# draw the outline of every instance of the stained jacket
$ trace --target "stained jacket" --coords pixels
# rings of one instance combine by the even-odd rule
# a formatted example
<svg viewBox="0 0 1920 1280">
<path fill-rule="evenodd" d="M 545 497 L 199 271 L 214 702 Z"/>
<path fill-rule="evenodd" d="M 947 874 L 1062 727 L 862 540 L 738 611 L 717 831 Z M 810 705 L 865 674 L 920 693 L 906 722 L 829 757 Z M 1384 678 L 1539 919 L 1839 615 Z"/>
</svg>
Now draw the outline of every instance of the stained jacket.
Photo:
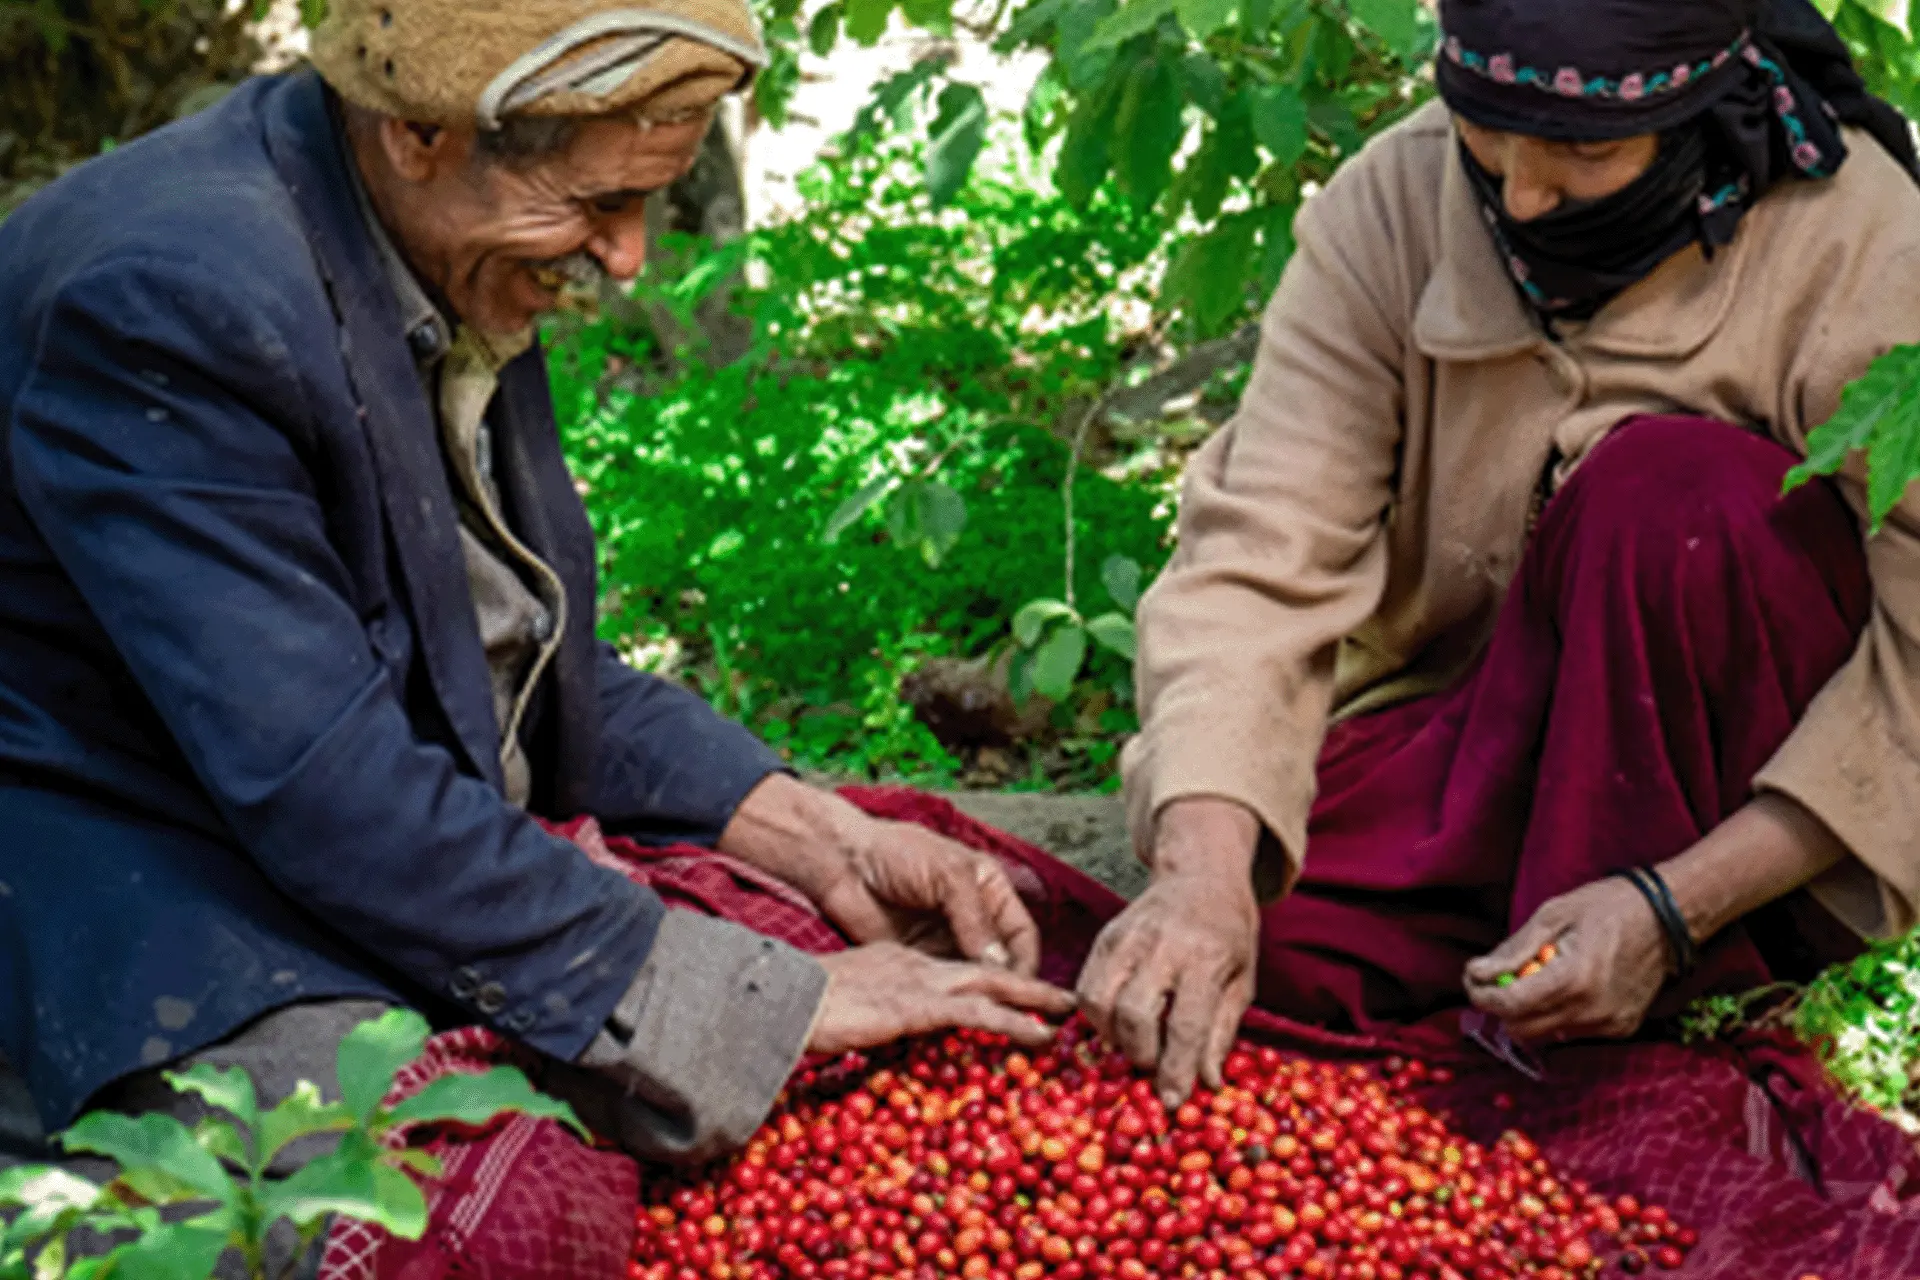
<svg viewBox="0 0 1920 1280">
<path fill-rule="evenodd" d="M 215 1040 L 268 1009 L 302 999 L 359 994 L 407 1002 L 444 1021 L 484 1022 L 564 1059 L 590 1043 L 648 955 L 662 914 L 658 898 L 592 863 L 501 799 L 498 728 L 432 413 L 351 188 L 319 80 L 306 74 L 251 82 L 214 108 L 77 169 L 0 224 L 0 1048 L 26 1079 L 48 1127 L 60 1126 L 100 1083 Z M 629 670 L 594 636 L 595 556 L 590 528 L 560 453 L 543 364 L 536 350 L 506 368 L 490 414 L 507 512 L 518 536 L 561 576 L 570 603 L 564 640 L 521 731 L 535 774 L 533 813 L 598 816 L 606 830 L 651 841 L 713 841 L 746 791 L 781 765 L 762 745 L 682 689 Z"/>
<path fill-rule="evenodd" d="M 1313 856 L 1306 832 L 1319 749 L 1330 717 L 1446 686 L 1480 653 L 1523 552 L 1536 493 L 1561 481 L 1619 420 L 1637 413 L 1701 414 L 1743 425 L 1804 454 L 1808 432 L 1835 413 L 1842 388 L 1891 346 L 1920 339 L 1920 190 L 1870 136 L 1849 130 L 1850 157 L 1831 181 L 1781 183 L 1745 216 L 1734 242 L 1708 260 L 1696 246 L 1677 254 L 1560 342 L 1550 341 L 1524 307 L 1487 234 L 1443 108 L 1433 105 L 1376 140 L 1302 208 L 1297 250 L 1267 311 L 1255 367 L 1237 416 L 1195 456 L 1186 477 L 1176 558 L 1142 603 L 1139 677 L 1144 729 L 1125 754 L 1130 824 L 1142 844 L 1161 808 L 1184 795 L 1232 798 L 1256 813 L 1295 863 Z M 1821 818 L 1880 883 L 1867 927 L 1906 930 L 1920 909 L 1920 493 L 1914 490 L 1865 545 L 1876 601 L 1860 645 L 1754 784 L 1794 797 Z M 1866 512 L 1858 458 L 1838 486 L 1856 512 Z"/>
</svg>

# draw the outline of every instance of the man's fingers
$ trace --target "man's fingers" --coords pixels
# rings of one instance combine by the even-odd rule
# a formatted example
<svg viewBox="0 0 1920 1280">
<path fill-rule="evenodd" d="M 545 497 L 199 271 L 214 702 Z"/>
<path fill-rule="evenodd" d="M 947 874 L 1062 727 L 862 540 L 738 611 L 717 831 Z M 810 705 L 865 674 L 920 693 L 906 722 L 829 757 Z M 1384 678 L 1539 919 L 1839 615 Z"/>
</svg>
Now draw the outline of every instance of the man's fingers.
<svg viewBox="0 0 1920 1280">
<path fill-rule="evenodd" d="M 941 1006 L 944 1013 L 943 1025 L 968 1028 L 1004 1035 L 1017 1044 L 1038 1048 L 1050 1042 L 1055 1033 L 1054 1028 L 1037 1018 L 982 996 L 962 996 L 951 998 Z"/>
<path fill-rule="evenodd" d="M 939 868 L 937 875 L 938 908 L 945 917 L 962 955 L 971 960 L 997 963 L 1009 953 L 989 917 L 980 882 L 976 879 L 971 861 L 957 859 Z"/>
<path fill-rule="evenodd" d="M 1179 977 L 1165 1022 L 1164 1044 L 1160 1056 L 1156 1082 L 1164 1105 L 1174 1108 L 1190 1094 L 1202 1068 L 1222 992 L 1220 981 L 1210 966 L 1188 965 Z"/>
<path fill-rule="evenodd" d="M 1074 994 L 1049 983 L 1005 969 L 979 965 L 953 964 L 949 966 L 956 971 L 949 979 L 949 990 L 956 995 L 980 995 L 1003 1004 L 1057 1016 L 1065 1015 L 1077 1006 Z"/>
<path fill-rule="evenodd" d="M 986 908 L 1007 954 L 1006 962 L 1018 972 L 1029 975 L 1038 971 L 1041 942 L 1038 928 L 1004 868 L 996 859 L 982 857 L 979 861 L 976 876 Z"/>
</svg>

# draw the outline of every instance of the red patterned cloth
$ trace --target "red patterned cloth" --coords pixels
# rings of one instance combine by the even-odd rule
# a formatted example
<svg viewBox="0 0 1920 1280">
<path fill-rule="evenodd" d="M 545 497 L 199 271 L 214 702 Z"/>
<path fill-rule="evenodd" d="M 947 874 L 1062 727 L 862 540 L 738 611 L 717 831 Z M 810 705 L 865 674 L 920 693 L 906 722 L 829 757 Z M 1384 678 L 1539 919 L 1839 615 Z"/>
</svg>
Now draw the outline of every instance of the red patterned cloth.
<svg viewBox="0 0 1920 1280">
<path fill-rule="evenodd" d="M 1661 1202 L 1702 1235 L 1680 1280 L 1792 1280 L 1808 1272 L 1830 1280 L 1920 1278 L 1920 1165 L 1907 1141 L 1888 1124 L 1845 1108 L 1821 1087 L 1804 1056 L 1777 1044 L 1691 1049 L 1655 1043 L 1569 1047 L 1547 1053 L 1538 1083 L 1462 1039 L 1456 1013 L 1414 1028 L 1412 1038 L 1432 1061 L 1445 1057 L 1457 1076 L 1431 1098 L 1482 1141 L 1509 1127 L 1523 1128 L 1563 1168 L 1608 1192 L 1633 1192 Z M 624 1276 L 641 1169 L 618 1153 L 586 1147 L 552 1122 L 514 1119 L 486 1132 L 439 1133 L 428 1145 L 446 1164 L 446 1176 L 428 1186 L 431 1226 L 420 1242 L 397 1241 L 359 1223 L 342 1223 L 328 1240 L 321 1280 L 436 1280 L 441 1277 L 552 1280 Z M 902 789 L 851 789 L 844 794 L 876 816 L 914 821 L 1003 859 L 1033 910 L 1047 944 L 1042 973 L 1069 983 L 1098 930 L 1123 904 L 1109 890 L 1029 845 L 971 821 L 940 799 Z M 577 823 L 565 830 L 589 853 L 654 886 L 672 906 L 719 913 L 818 952 L 845 945 L 802 899 L 732 859 L 698 850 L 648 850 Z M 521 1061 L 520 1052 L 488 1031 L 469 1029 L 438 1036 L 395 1085 L 396 1101 L 440 1074 Z M 1326 1056 L 1372 1059 L 1406 1047 L 1397 1037 L 1335 1035 L 1257 1011 L 1246 1020 L 1246 1035 Z"/>
</svg>

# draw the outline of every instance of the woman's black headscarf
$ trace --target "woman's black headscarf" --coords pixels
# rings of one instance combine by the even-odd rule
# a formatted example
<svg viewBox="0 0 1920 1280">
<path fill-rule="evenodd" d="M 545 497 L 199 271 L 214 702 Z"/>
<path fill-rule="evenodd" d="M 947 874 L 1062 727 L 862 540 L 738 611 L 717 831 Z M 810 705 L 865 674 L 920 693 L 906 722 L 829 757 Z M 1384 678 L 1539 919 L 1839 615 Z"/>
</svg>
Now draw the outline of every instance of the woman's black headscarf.
<svg viewBox="0 0 1920 1280">
<path fill-rule="evenodd" d="M 1507 215 L 1497 179 L 1461 150 L 1492 231 L 1522 292 L 1543 319 L 1585 319 L 1673 253 L 1697 240 L 1709 253 L 1730 241 L 1745 209 L 1781 179 L 1831 177 L 1848 156 L 1839 125 L 1860 125 L 1920 181 L 1920 167 L 1907 121 L 1896 109 L 1867 92 L 1839 35 L 1808 0 L 1441 0 L 1443 41 L 1437 63 L 1438 90 L 1454 113 L 1484 128 L 1560 140 L 1597 141 L 1657 133 L 1661 147 L 1651 168 L 1622 192 L 1522 222 Z"/>
</svg>

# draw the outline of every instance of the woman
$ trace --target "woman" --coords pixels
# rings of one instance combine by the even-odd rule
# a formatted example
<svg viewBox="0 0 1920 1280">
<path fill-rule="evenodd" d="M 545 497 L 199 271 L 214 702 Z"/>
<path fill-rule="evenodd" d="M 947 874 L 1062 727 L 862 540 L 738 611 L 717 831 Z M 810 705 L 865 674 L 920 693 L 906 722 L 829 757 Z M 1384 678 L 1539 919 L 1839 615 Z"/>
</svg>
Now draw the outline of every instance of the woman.
<svg viewBox="0 0 1920 1280">
<path fill-rule="evenodd" d="M 1920 190 L 1906 121 L 1864 91 L 1836 34 L 1805 0 L 1443 0 L 1438 102 L 1376 141 L 1305 206 L 1240 415 L 1191 464 L 1175 561 L 1141 608 L 1143 732 L 1127 754 L 1130 813 L 1154 884 L 1100 939 L 1079 988 L 1093 1020 L 1176 1095 L 1215 1073 L 1246 1004 L 1335 1026 L 1407 1024 L 1468 1001 L 1524 1041 L 1625 1036 L 1705 990 L 1748 987 L 1816 958 L 1842 934 L 1815 896 L 1869 931 L 1911 927 L 1920 893 L 1920 499 L 1911 496 L 1863 550 L 1859 474 L 1781 494 L 1784 478 L 1850 381 L 1893 344 L 1920 339 Z M 1551 941 L 1557 958 L 1519 981 L 1502 979 Z"/>
</svg>

